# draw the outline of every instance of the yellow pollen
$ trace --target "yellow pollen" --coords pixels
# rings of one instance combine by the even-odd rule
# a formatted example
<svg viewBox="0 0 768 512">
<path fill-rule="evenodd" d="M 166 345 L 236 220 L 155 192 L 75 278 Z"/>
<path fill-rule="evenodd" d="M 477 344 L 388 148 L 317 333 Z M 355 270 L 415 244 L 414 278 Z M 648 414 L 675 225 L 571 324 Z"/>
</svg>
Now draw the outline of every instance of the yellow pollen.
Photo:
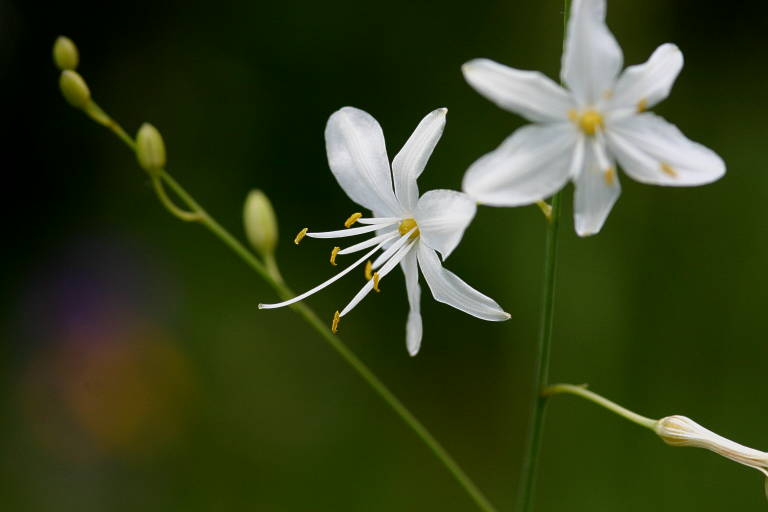
<svg viewBox="0 0 768 512">
<path fill-rule="evenodd" d="M 340 320 L 340 315 L 339 310 L 335 311 L 331 326 L 331 330 L 335 335 L 338 331 L 338 327 Z"/>
<path fill-rule="evenodd" d="M 305 227 L 297 234 L 294 240 L 295 245 L 296 244 L 297 246 L 306 235 L 309 229 Z"/>
<path fill-rule="evenodd" d="M 344 223 L 344 227 L 348 228 L 350 227 L 355 223 L 363 216 L 362 213 L 357 212 L 350 215 Z"/>
<path fill-rule="evenodd" d="M 636 109 L 638 113 L 641 113 L 647 110 L 648 102 L 646 98 L 642 98 L 637 104 Z"/>
<path fill-rule="evenodd" d="M 414 228 L 416 228 L 414 232 L 412 233 L 411 238 L 414 238 L 419 235 L 419 231 L 418 226 L 416 222 L 413 218 L 408 218 L 401 221 L 398 230 L 401 235 L 405 235 Z"/>
<path fill-rule="evenodd" d="M 594 136 L 598 129 L 603 127 L 603 117 L 599 112 L 590 109 L 583 112 L 578 116 L 576 121 L 580 129 L 587 135 Z M 569 118 L 573 119 L 571 115 L 569 113 Z"/>
<path fill-rule="evenodd" d="M 660 165 L 662 172 L 663 172 L 671 177 L 676 178 L 678 175 L 674 168 L 672 168 L 669 164 L 662 162 Z"/>
<path fill-rule="evenodd" d="M 364 271 L 365 279 L 369 282 L 372 278 L 372 264 L 370 260 L 366 263 Z"/>
<path fill-rule="evenodd" d="M 330 258 L 330 263 L 334 266 L 336 266 L 336 257 L 339 251 L 340 251 L 340 247 L 336 246 L 332 250 Z"/>
<path fill-rule="evenodd" d="M 612 168 L 608 168 L 608 169 L 604 171 L 604 178 L 606 185 L 611 186 L 614 184 L 615 178 L 615 170 Z"/>
<path fill-rule="evenodd" d="M 380 277 L 378 272 L 374 272 L 372 277 L 373 279 L 373 288 L 377 293 L 380 292 L 379 285 L 379 281 Z"/>
</svg>

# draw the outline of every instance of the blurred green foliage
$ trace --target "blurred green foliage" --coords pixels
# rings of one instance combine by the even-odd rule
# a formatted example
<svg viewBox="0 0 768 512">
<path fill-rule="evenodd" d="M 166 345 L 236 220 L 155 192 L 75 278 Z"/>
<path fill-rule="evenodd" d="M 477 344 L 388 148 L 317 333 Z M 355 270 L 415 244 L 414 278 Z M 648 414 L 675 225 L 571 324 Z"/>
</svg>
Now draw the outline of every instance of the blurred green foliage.
<svg viewBox="0 0 768 512">
<path fill-rule="evenodd" d="M 276 297 L 256 276 L 205 231 L 174 220 L 156 203 L 145 175 L 119 141 L 69 107 L 58 93 L 50 45 L 63 32 L 79 45 L 82 71 L 97 101 L 132 132 L 145 120 L 158 126 L 168 146 L 169 170 L 225 225 L 242 237 L 241 206 L 249 189 L 262 188 L 274 203 L 281 229 L 277 257 L 290 286 L 302 291 L 333 273 L 327 261 L 330 244 L 312 240 L 298 248 L 289 241 L 300 227 L 334 228 L 356 208 L 336 185 L 325 161 L 323 130 L 328 115 L 345 104 L 365 109 L 381 122 L 393 155 L 427 111 L 449 106 L 447 130 L 420 182 L 422 190 L 457 187 L 468 164 L 500 143 L 522 120 L 491 105 L 467 86 L 458 70 L 464 61 L 483 56 L 557 77 L 562 39 L 561 2 L 310 2 L 73 2 L 0 3 L 0 82 L 6 98 L 5 181 L 0 412 L 0 506 L 4 510 L 402 510 L 473 511 L 473 505 L 419 441 L 310 329 L 288 311 L 257 311 L 256 304 Z M 729 165 L 725 179 L 706 187 L 679 189 L 644 186 L 622 176 L 623 194 L 600 236 L 578 240 L 571 227 L 570 196 L 565 209 L 552 372 L 554 381 L 589 382 L 595 390 L 650 417 L 681 413 L 745 444 L 768 449 L 766 309 L 768 302 L 768 172 L 765 162 L 768 7 L 764 2 L 611 1 L 607 18 L 630 64 L 644 61 L 657 45 L 670 40 L 680 45 L 687 61 L 670 98 L 655 109 L 692 138 L 718 151 Z M 539 310 L 544 221 L 535 207 L 481 210 L 447 267 L 501 303 L 514 316 L 504 324 L 485 323 L 425 299 L 425 336 L 420 356 L 409 358 L 404 347 L 405 293 L 394 281 L 355 310 L 342 325 L 342 337 L 434 432 L 503 511 L 514 503 L 531 390 L 533 350 Z M 538 494 L 538 511 L 763 510 L 765 497 L 758 474 L 700 450 L 672 449 L 638 428 L 573 397 L 556 397 L 549 408 Z M 357 281 L 348 279 L 309 300 L 327 318 L 357 290 Z"/>
</svg>

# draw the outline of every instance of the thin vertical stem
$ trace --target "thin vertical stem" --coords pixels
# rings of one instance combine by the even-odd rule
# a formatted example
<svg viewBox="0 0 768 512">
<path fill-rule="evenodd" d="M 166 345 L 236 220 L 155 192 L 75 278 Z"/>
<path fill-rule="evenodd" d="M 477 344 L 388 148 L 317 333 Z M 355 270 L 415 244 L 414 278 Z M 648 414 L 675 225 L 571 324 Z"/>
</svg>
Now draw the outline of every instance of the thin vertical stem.
<svg viewBox="0 0 768 512">
<path fill-rule="evenodd" d="M 551 220 L 546 233 L 542 307 L 540 330 L 537 345 L 537 358 L 531 421 L 528 434 L 526 454 L 523 462 L 521 483 L 519 491 L 518 509 L 523 512 L 529 512 L 532 508 L 538 463 L 547 398 L 541 394 L 548 381 L 550 355 L 553 324 L 558 245 L 558 234 L 560 218 L 562 192 L 558 192 L 552 199 L 552 207 Z"/>
<path fill-rule="evenodd" d="M 550 222 L 546 235 L 541 321 L 537 347 L 537 356 L 532 412 L 526 446 L 526 451 L 521 472 L 521 483 L 519 489 L 518 510 L 522 512 L 531 512 L 533 508 L 534 496 L 542 439 L 542 433 L 548 397 L 542 393 L 548 383 L 553 323 L 558 247 L 558 235 L 561 212 L 562 190 L 553 196 Z M 570 5 L 570 0 L 563 0 L 563 43 L 567 38 L 567 27 Z"/>
</svg>

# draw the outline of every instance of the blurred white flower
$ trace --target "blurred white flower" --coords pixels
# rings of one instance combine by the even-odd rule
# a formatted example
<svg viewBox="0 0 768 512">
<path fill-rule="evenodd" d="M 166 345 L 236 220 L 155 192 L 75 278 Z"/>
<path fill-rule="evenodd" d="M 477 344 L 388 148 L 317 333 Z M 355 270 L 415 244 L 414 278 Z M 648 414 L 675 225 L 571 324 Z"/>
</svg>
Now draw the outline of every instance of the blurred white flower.
<svg viewBox="0 0 768 512">
<path fill-rule="evenodd" d="M 378 291 L 381 282 L 399 263 L 404 273 L 410 310 L 406 327 L 406 346 L 411 355 L 418 354 L 422 336 L 418 274 L 419 267 L 435 299 L 482 319 L 494 321 L 506 320 L 510 317 L 495 301 L 472 288 L 453 273 L 443 268 L 437 252 L 445 259 L 457 246 L 476 211 L 476 203 L 467 194 L 449 190 L 433 190 L 419 196 L 417 181 L 443 132 L 447 109 L 437 109 L 424 118 L 393 161 L 390 169 L 383 133 L 377 121 L 366 112 L 352 107 L 345 107 L 331 115 L 326 127 L 325 135 L 329 166 L 340 186 L 352 200 L 372 212 L 372 216 L 364 219 L 360 213 L 353 214 L 345 223 L 346 229 L 328 232 L 310 232 L 305 227 L 296 238 L 297 245 L 304 236 L 315 238 L 340 238 L 376 232 L 372 238 L 345 248 L 335 247 L 331 254 L 331 263 L 336 265 L 336 257 L 369 249 L 367 253 L 336 276 L 290 300 L 275 304 L 260 304 L 259 308 L 266 309 L 283 307 L 304 299 L 329 285 L 365 262 L 367 283 L 342 310 L 335 313 L 332 328 L 336 332 L 339 319 L 347 314 L 372 290 Z M 370 258 L 379 250 L 383 251 L 371 263 Z M 361 227 L 350 227 L 356 223 L 365 225 Z"/>
<path fill-rule="evenodd" d="M 668 444 L 674 446 L 687 446 L 703 448 L 710 450 L 736 462 L 756 469 L 768 477 L 768 453 L 753 449 L 739 444 L 712 432 L 685 416 L 676 415 L 663 418 L 657 422 L 655 429 L 657 434 Z"/>
<path fill-rule="evenodd" d="M 721 158 L 711 150 L 686 138 L 675 126 L 646 110 L 666 98 L 683 64 L 682 52 L 673 44 L 662 44 L 644 64 L 630 66 L 620 74 L 623 63 L 622 51 L 605 23 L 606 0 L 573 0 L 562 61 L 561 78 L 567 89 L 538 72 L 513 69 L 486 59 L 473 60 L 462 66 L 464 76 L 472 87 L 502 108 L 519 114 L 535 123 L 519 129 L 495 150 L 476 161 L 465 174 L 463 189 L 481 203 L 498 206 L 516 206 L 528 204 L 552 195 L 570 180 L 575 184 L 575 229 L 581 237 L 599 232 L 620 192 L 620 185 L 615 169 L 615 160 L 634 179 L 644 183 L 673 186 L 701 185 L 718 179 L 725 173 L 725 165 Z"/>
</svg>

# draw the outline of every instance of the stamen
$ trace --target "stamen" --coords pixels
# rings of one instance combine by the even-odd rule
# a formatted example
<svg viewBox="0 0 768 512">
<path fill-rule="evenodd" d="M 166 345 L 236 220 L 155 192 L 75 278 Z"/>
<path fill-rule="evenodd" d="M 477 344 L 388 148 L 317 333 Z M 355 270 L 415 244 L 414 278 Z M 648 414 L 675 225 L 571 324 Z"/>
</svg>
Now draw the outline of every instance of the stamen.
<svg viewBox="0 0 768 512">
<path fill-rule="evenodd" d="M 332 318 L 331 330 L 334 334 L 338 333 L 338 327 L 340 320 L 340 315 L 339 310 L 335 311 L 333 319 Z"/>
<path fill-rule="evenodd" d="M 337 246 L 332 249 L 330 260 L 330 263 L 334 266 L 336 266 L 336 257 L 340 250 L 340 247 Z"/>
<path fill-rule="evenodd" d="M 360 224 L 392 224 L 400 221 L 400 218 L 392 217 L 377 217 L 373 218 L 361 218 L 356 221 Z"/>
<path fill-rule="evenodd" d="M 410 231 L 401 237 L 375 259 L 372 265 L 372 269 L 377 269 L 388 260 L 392 257 L 392 255 L 408 242 L 412 236 L 412 232 L 418 228 L 413 228 L 415 229 Z"/>
<path fill-rule="evenodd" d="M 359 212 L 351 214 L 344 223 L 345 228 L 349 228 L 363 216 L 362 213 Z"/>
<path fill-rule="evenodd" d="M 416 230 L 412 236 L 418 236 L 419 233 L 417 224 L 414 218 L 408 218 L 401 221 L 398 230 L 401 235 L 404 235 L 415 228 Z"/>
<path fill-rule="evenodd" d="M 294 243 L 298 246 L 302 239 L 306 236 L 308 232 L 308 228 L 306 227 L 305 227 L 297 234 L 294 240 Z"/>
<path fill-rule="evenodd" d="M 353 236 L 361 234 L 368 233 L 381 229 L 387 225 L 377 224 L 375 225 L 371 225 L 326 232 L 309 232 L 305 235 L 314 238 L 337 238 Z M 399 221 L 394 221 L 389 224 L 396 224 Z"/>
<path fill-rule="evenodd" d="M 373 288 L 377 293 L 380 292 L 379 285 L 380 276 L 378 272 L 374 272 L 372 278 L 373 276 Z"/>
<path fill-rule="evenodd" d="M 646 98 L 642 98 L 637 104 L 636 109 L 638 113 L 641 113 L 647 110 L 648 102 Z"/>
<path fill-rule="evenodd" d="M 373 254 L 381 248 L 381 243 L 351 265 L 326 281 L 303 293 L 289 300 L 278 303 L 270 304 L 259 304 L 258 309 L 273 309 L 287 306 L 300 301 L 323 289 L 347 274 L 370 258 Z"/>
<path fill-rule="evenodd" d="M 365 278 L 368 282 L 372 279 L 372 261 L 368 260 L 365 266 L 364 272 Z"/>
<path fill-rule="evenodd" d="M 418 240 L 412 240 L 409 244 L 403 247 L 388 261 L 384 264 L 379 272 L 379 279 L 382 279 L 395 268 L 416 244 Z M 373 280 L 370 280 L 363 286 L 355 296 L 345 307 L 340 314 L 341 318 L 348 313 L 358 304 L 362 301 L 373 288 Z"/>
<path fill-rule="evenodd" d="M 385 242 L 398 237 L 397 231 L 391 231 L 345 248 L 340 251 L 338 255 L 343 255 L 353 253 L 373 246 L 381 242 Z"/>
<path fill-rule="evenodd" d="M 615 178 L 615 171 L 613 168 L 609 168 L 604 171 L 604 178 L 606 185 L 611 186 L 614 184 Z"/>
<path fill-rule="evenodd" d="M 664 162 L 663 161 L 660 165 L 661 169 L 663 172 L 671 177 L 675 178 L 679 177 L 677 171 L 668 164 Z"/>
</svg>

